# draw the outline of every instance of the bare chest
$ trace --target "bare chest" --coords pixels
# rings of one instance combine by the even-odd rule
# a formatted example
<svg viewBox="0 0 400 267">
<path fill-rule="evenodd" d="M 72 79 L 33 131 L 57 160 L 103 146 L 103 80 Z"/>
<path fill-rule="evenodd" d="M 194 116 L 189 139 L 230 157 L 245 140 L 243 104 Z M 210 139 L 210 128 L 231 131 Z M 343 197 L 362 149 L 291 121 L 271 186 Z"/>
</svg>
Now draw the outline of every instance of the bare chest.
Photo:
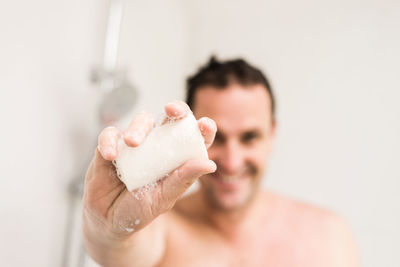
<svg viewBox="0 0 400 267">
<path fill-rule="evenodd" d="M 173 230 L 168 242 L 165 256 L 160 266 L 172 266 L 176 267 L 183 266 L 209 266 L 228 267 L 245 266 L 252 267 L 279 266 L 283 267 L 302 266 L 323 266 L 320 257 L 318 250 L 318 244 L 305 240 L 302 236 L 291 233 L 277 232 L 272 232 L 262 229 L 258 229 L 251 233 L 242 237 L 233 243 L 222 239 L 217 234 L 199 229 L 188 227 L 182 227 Z"/>
</svg>

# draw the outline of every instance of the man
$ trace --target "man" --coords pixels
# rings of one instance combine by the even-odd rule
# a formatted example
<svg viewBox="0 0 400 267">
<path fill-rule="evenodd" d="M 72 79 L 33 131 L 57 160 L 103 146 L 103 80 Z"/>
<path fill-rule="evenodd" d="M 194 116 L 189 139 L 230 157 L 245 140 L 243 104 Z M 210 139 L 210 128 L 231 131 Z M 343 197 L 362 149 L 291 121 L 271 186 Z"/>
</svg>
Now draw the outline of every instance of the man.
<svg viewBox="0 0 400 267">
<path fill-rule="evenodd" d="M 117 178 L 111 161 L 117 157 L 117 140 L 122 137 L 126 144 L 133 147 L 138 147 L 155 124 L 150 114 L 142 113 L 136 116 L 127 130 L 123 132 L 111 127 L 105 129 L 99 136 L 99 146 L 87 173 L 84 198 L 83 226 L 85 246 L 89 254 L 102 266 L 278 266 L 337 267 L 358 266 L 355 246 L 348 227 L 339 217 L 328 211 L 311 205 L 296 201 L 264 189 L 260 186 L 275 135 L 275 104 L 270 85 L 262 73 L 241 59 L 221 62 L 213 59 L 188 81 L 188 103 L 196 117 L 208 151 L 210 160 L 190 160 L 174 171 L 141 197 L 136 199 Z M 164 110 L 168 116 L 178 119 L 190 112 L 188 105 L 178 101 L 167 104 Z M 198 177 L 200 182 L 199 190 L 183 198 L 178 199 Z"/>
</svg>

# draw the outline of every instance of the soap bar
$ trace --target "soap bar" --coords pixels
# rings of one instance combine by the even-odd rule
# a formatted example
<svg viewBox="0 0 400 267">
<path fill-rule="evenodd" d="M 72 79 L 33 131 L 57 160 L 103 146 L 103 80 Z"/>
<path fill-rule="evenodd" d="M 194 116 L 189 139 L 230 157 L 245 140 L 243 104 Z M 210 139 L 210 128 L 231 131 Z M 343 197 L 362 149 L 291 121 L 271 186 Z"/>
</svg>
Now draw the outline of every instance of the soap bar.
<svg viewBox="0 0 400 267">
<path fill-rule="evenodd" d="M 128 147 L 123 140 L 120 140 L 118 147 L 118 157 L 113 161 L 119 177 L 125 184 L 128 190 L 131 191 L 154 182 L 162 178 L 185 162 L 190 159 L 208 159 L 207 151 L 195 117 L 190 113 L 185 118 L 167 123 L 153 128 L 144 141 L 137 147 Z"/>
</svg>

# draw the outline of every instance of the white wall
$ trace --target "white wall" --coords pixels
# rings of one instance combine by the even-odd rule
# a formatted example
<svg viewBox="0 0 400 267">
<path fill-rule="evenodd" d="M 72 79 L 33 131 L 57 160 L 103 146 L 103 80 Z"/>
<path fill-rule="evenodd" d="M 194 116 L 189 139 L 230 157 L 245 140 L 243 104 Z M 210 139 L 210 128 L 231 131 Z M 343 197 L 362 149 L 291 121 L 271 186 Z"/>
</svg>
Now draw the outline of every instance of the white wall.
<svg viewBox="0 0 400 267">
<path fill-rule="evenodd" d="M 126 4 L 122 26 L 121 39 L 119 58 L 119 66 L 126 67 L 129 71 L 129 77 L 133 83 L 137 86 L 140 92 L 139 99 L 134 111 L 139 111 L 145 109 L 156 114 L 162 112 L 162 108 L 166 102 L 183 97 L 183 82 L 186 42 L 186 23 L 182 7 L 179 0 L 175 0 L 163 1 L 161 0 L 153 0 L 149 1 L 126 1 Z"/>
<path fill-rule="evenodd" d="M 301 1 L 288 0 L 280 1 L 216 1 L 207 0 L 203 1 L 183 1 L 190 26 L 186 69 L 191 72 L 213 52 L 223 58 L 243 56 L 262 68 L 269 75 L 277 95 L 279 132 L 275 150 L 266 179 L 266 186 L 287 194 L 331 208 L 347 218 L 354 230 L 361 252 L 364 266 L 399 266 L 398 249 L 400 217 L 400 171 L 399 167 L 400 153 L 400 81 L 399 76 L 400 48 L 400 2 L 392 0 L 370 1 L 347 0 L 343 1 L 319 1 L 315 0 Z"/>
<path fill-rule="evenodd" d="M 0 99 L 1 133 L 1 158 L 0 249 L 1 266 L 60 266 L 68 201 L 67 186 L 76 173 L 80 163 L 87 155 L 88 149 L 92 147 L 93 129 L 96 124 L 94 110 L 97 92 L 89 84 L 89 69 L 97 60 L 101 48 L 97 45 L 103 36 L 98 26 L 103 7 L 95 1 L 59 1 L 42 0 L 38 1 L 3 1 L 0 5 L 0 68 L 1 84 Z"/>
</svg>

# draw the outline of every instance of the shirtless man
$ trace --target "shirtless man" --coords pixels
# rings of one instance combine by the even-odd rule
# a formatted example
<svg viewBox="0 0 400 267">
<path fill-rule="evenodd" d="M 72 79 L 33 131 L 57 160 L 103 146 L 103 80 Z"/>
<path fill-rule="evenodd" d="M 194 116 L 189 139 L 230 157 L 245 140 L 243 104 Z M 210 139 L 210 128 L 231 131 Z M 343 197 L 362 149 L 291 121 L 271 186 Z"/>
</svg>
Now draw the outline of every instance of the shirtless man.
<svg viewBox="0 0 400 267">
<path fill-rule="evenodd" d="M 88 171 L 85 184 L 83 219 L 84 242 L 87 250 L 93 259 L 103 266 L 117 267 L 134 266 L 184 266 L 227 266 L 332 267 L 351 267 L 359 265 L 355 245 L 347 224 L 338 216 L 324 209 L 288 198 L 261 188 L 261 182 L 275 134 L 274 98 L 268 82 L 262 73 L 242 60 L 220 62 L 212 60 L 188 81 L 188 103 L 196 117 L 207 147 L 210 160 L 190 160 L 159 182 L 156 188 L 148 192 L 139 200 L 126 190 L 125 186 L 115 175 L 115 170 L 111 162 L 117 155 L 117 139 L 122 137 L 128 146 L 139 146 L 155 123 L 150 114 L 142 113 L 135 117 L 127 130 L 121 132 L 115 128 L 105 128 L 99 137 L 99 145 Z M 177 101 L 165 105 L 166 115 L 180 119 L 191 111 L 185 103 Z M 200 186 L 199 190 L 185 197 L 179 198 L 198 177 Z"/>
</svg>

